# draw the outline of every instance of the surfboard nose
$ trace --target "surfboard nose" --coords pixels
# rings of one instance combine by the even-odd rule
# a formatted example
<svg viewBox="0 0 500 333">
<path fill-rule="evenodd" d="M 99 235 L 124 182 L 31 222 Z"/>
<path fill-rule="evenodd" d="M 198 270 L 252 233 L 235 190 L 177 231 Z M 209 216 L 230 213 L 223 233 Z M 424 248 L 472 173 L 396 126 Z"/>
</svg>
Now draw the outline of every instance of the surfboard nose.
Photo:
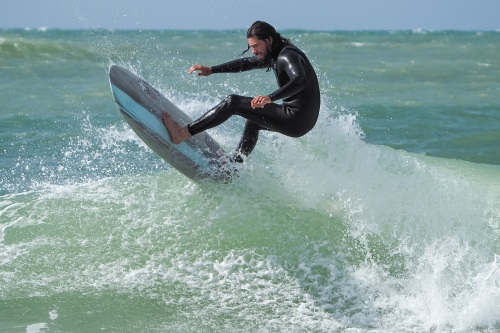
<svg viewBox="0 0 500 333">
<path fill-rule="evenodd" d="M 123 73 L 123 69 L 119 66 L 114 64 L 110 66 L 109 71 L 109 76 L 115 77 L 119 76 L 120 73 Z"/>
</svg>

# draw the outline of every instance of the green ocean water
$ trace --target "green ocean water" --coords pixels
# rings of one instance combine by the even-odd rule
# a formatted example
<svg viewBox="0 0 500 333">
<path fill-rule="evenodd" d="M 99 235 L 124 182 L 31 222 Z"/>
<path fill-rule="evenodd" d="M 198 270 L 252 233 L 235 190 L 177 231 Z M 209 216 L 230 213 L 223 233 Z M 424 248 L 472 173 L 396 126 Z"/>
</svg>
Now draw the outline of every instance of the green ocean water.
<svg viewBox="0 0 500 333">
<path fill-rule="evenodd" d="M 273 133 L 263 133 L 253 154 L 242 167 L 241 176 L 229 184 L 195 184 L 167 165 L 145 146 L 123 120 L 112 98 L 107 73 L 110 64 L 120 64 L 145 78 L 194 119 L 229 94 L 261 95 L 277 88 L 273 75 L 264 71 L 196 77 L 186 73 L 191 64 L 215 65 L 238 57 L 247 46 L 243 31 L 128 31 L 0 30 L 0 332 L 496 332 L 500 331 L 500 40 L 499 32 L 436 32 L 426 31 L 334 32 L 282 31 L 308 54 L 318 73 L 322 94 L 322 110 L 316 129 L 296 140 Z M 244 121 L 235 117 L 209 133 L 229 152 L 237 146 Z"/>
</svg>

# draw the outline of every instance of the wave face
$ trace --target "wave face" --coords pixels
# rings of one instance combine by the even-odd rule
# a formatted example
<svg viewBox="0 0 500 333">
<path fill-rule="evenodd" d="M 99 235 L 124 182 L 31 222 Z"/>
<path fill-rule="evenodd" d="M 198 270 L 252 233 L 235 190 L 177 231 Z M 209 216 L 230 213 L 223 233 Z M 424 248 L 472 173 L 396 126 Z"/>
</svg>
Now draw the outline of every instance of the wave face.
<svg viewBox="0 0 500 333">
<path fill-rule="evenodd" d="M 498 157 L 497 146 L 485 147 L 478 143 L 497 139 L 490 126 L 482 126 L 485 117 L 499 110 L 495 100 L 466 93 L 455 105 L 442 105 L 443 97 L 420 91 L 428 75 L 418 79 L 411 64 L 383 64 L 380 59 L 403 59 L 417 49 L 425 50 L 413 55 L 421 67 L 430 68 L 442 50 L 471 45 L 494 50 L 496 34 L 446 33 L 331 33 L 289 32 L 308 53 L 317 67 L 324 95 L 318 127 L 304 137 L 295 139 L 263 132 L 256 149 L 240 170 L 240 177 L 230 184 L 195 184 L 164 163 L 141 142 L 121 118 L 111 96 L 106 71 L 111 63 L 123 64 L 146 79 L 193 117 L 197 117 L 229 93 L 252 95 L 275 88 L 269 73 L 259 72 L 196 79 L 184 73 L 191 64 L 237 57 L 242 52 L 241 32 L 165 32 L 51 31 L 0 31 L 0 66 L 9 78 L 2 77 L 0 153 L 0 321 L 5 331 L 92 332 L 104 330 L 127 332 L 497 332 L 500 327 L 500 169 L 494 157 L 486 162 L 481 156 L 487 151 Z M 209 133 L 229 151 L 237 145 L 244 121 L 235 117 Z M 410 111 L 419 109 L 424 114 L 440 114 L 426 122 Z M 446 130 L 458 127 L 451 140 L 437 140 Z M 419 106 L 400 96 L 412 88 Z M 433 84 L 450 84 L 444 70 Z M 482 77 L 485 95 L 497 88 Z M 457 84 L 446 91 L 458 97 L 463 83 Z M 468 107 L 481 97 L 485 104 L 471 111 Z M 404 81 L 401 91 L 395 91 L 392 84 Z M 406 81 L 396 73 L 407 68 Z M 380 63 L 369 72 L 363 65 Z M 457 142 L 468 142 L 466 153 Z M 386 48 L 374 48 L 385 40 Z M 499 65 L 493 58 L 489 68 Z"/>
</svg>

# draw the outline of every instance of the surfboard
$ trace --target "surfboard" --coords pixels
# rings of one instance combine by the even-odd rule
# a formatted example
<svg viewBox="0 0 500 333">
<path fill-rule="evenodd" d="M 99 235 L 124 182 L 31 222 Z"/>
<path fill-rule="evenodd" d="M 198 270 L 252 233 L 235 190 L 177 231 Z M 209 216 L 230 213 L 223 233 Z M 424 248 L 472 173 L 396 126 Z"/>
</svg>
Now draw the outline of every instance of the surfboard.
<svg viewBox="0 0 500 333">
<path fill-rule="evenodd" d="M 205 132 L 196 135 L 181 144 L 173 144 L 163 122 L 163 113 L 166 112 L 177 122 L 182 125 L 186 125 L 192 122 L 191 118 L 153 87 L 137 75 L 126 69 L 117 65 L 112 65 L 109 70 L 109 77 L 112 93 L 122 115 L 126 121 L 143 142 L 164 160 L 186 176 L 195 181 L 210 180 L 227 182 L 230 176 L 229 172 L 222 167 L 228 159 L 226 154 L 219 144 Z"/>
</svg>

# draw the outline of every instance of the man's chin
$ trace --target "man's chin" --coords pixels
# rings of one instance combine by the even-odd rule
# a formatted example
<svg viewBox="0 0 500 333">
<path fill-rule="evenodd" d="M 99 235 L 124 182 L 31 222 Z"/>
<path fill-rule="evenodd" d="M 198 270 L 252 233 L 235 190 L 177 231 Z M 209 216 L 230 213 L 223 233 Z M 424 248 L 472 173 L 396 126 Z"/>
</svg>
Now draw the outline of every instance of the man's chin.
<svg viewBox="0 0 500 333">
<path fill-rule="evenodd" d="M 271 56 L 268 54 L 264 55 L 259 55 L 258 57 L 259 61 L 263 62 L 261 63 L 269 64 L 271 61 Z"/>
</svg>

